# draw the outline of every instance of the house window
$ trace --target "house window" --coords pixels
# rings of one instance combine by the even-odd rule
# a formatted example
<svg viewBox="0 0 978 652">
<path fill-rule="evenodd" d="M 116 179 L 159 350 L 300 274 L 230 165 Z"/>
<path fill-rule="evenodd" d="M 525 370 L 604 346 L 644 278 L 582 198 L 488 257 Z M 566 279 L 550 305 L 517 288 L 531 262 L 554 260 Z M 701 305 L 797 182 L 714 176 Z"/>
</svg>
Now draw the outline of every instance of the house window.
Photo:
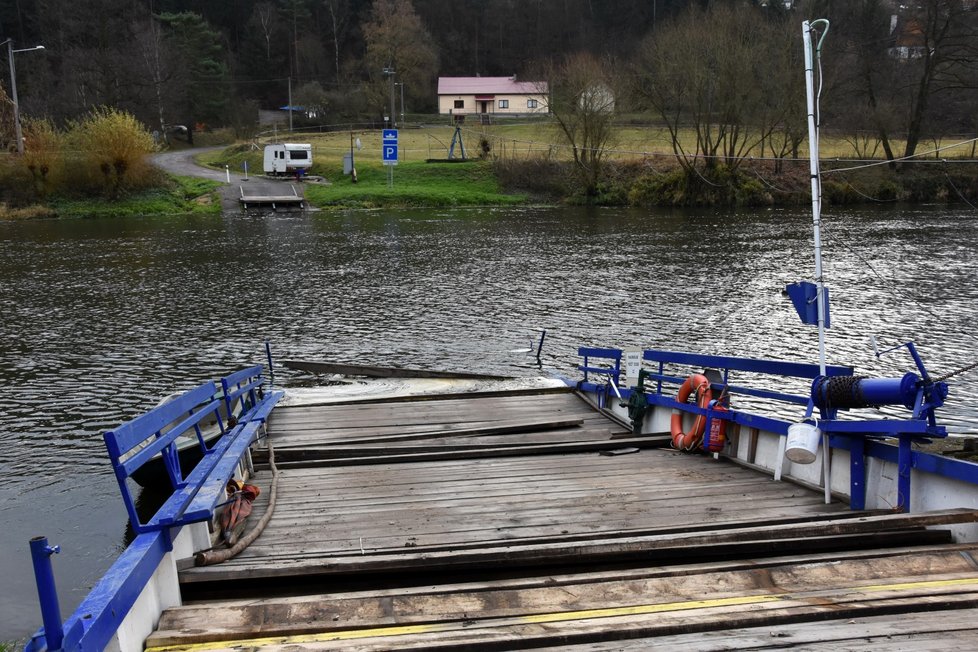
<svg viewBox="0 0 978 652">
<path fill-rule="evenodd" d="M 498 102 L 498 107 L 501 109 L 508 109 L 509 107 L 509 100 L 505 99 L 500 99 Z"/>
<path fill-rule="evenodd" d="M 457 109 L 463 109 L 464 107 L 464 100 L 455 100 L 454 103 L 454 108 Z"/>
<path fill-rule="evenodd" d="M 538 108 L 538 101 L 534 99 L 530 99 L 528 100 L 527 101 L 527 108 L 532 109 Z"/>
</svg>

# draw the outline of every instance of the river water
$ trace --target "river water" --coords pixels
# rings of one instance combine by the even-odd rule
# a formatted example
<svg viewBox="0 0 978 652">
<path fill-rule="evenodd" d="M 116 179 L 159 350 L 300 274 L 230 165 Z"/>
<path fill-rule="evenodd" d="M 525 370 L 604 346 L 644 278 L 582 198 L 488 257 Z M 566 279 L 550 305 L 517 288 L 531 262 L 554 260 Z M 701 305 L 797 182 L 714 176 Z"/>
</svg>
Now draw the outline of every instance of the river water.
<svg viewBox="0 0 978 652">
<path fill-rule="evenodd" d="M 40 622 L 30 569 L 28 539 L 41 533 L 64 549 L 53 561 L 66 617 L 122 548 L 126 517 L 99 433 L 151 407 L 161 396 L 262 360 L 266 337 L 277 358 L 326 360 L 527 375 L 539 373 L 528 358 L 512 350 L 529 346 L 536 327 L 549 329 L 543 357 L 545 371 L 572 375 L 577 345 L 658 348 L 816 362 L 815 328 L 801 325 L 781 290 L 787 282 L 813 277 L 811 216 L 801 208 L 727 212 L 554 208 L 484 208 L 197 217 L 174 216 L 131 220 L 59 220 L 0 224 L 0 427 L 4 439 L 0 466 L 0 641 L 27 636 Z M 978 360 L 978 262 L 978 213 L 939 206 L 825 211 L 825 278 L 833 293 L 828 362 L 854 365 L 858 373 L 896 375 L 913 369 L 907 355 L 893 354 L 877 361 L 867 340 L 872 334 L 891 344 L 913 337 L 931 371 L 942 374 Z M 952 379 L 951 399 L 938 416 L 956 433 L 976 433 L 978 372 Z M 278 370 L 278 385 L 308 385 L 308 378 Z"/>
</svg>

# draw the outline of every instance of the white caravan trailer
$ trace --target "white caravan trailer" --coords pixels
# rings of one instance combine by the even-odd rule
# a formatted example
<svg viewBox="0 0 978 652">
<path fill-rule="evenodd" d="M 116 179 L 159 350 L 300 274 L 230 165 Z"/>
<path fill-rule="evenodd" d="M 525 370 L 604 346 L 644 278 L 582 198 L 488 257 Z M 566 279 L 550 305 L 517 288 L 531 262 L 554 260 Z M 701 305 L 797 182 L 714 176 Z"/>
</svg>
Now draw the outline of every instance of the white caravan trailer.
<svg viewBox="0 0 978 652">
<path fill-rule="evenodd" d="M 265 145 L 263 168 L 265 173 L 274 175 L 289 174 L 295 174 L 297 170 L 307 171 L 312 164 L 312 149 L 310 144 L 301 144 L 285 143 Z"/>
</svg>

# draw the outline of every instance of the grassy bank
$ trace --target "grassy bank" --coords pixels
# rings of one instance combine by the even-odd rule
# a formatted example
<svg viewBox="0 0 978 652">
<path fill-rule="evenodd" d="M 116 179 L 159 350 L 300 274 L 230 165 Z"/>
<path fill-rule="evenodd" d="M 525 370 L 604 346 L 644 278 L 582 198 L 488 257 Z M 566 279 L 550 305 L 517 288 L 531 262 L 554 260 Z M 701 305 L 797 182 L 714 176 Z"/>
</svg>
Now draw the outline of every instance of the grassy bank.
<svg viewBox="0 0 978 652">
<path fill-rule="evenodd" d="M 461 133 L 468 156 L 476 162 L 464 164 L 422 163 L 428 159 L 446 159 L 455 129 L 433 117 L 429 124 L 399 129 L 400 164 L 394 170 L 394 189 L 387 189 L 386 171 L 380 164 L 381 131 L 282 134 L 278 140 L 312 143 L 315 163 L 310 173 L 324 177 L 333 185 L 326 188 L 309 185 L 305 193 L 314 205 L 356 207 L 509 204 L 527 201 L 554 203 L 589 203 L 624 206 L 734 206 L 799 205 L 811 202 L 807 160 L 748 160 L 735 170 L 719 165 L 711 169 L 681 170 L 672 154 L 668 132 L 660 127 L 625 124 L 618 126 L 606 155 L 596 196 L 584 197 L 570 151 L 549 120 L 466 126 Z M 978 197 L 978 166 L 961 163 L 952 166 L 904 164 L 898 171 L 884 165 L 841 173 L 831 169 L 855 166 L 853 145 L 845 138 L 827 136 L 823 142 L 824 197 L 827 204 L 867 204 L 883 202 L 974 202 Z M 246 161 L 252 174 L 261 170 L 263 151 L 249 143 L 206 154 L 203 163 L 240 171 Z M 342 172 L 342 157 L 350 152 L 352 141 L 360 183 L 355 185 Z M 952 150 L 948 155 L 969 154 Z M 799 156 L 807 155 L 803 145 Z"/>
<path fill-rule="evenodd" d="M 351 207 L 509 205 L 529 202 L 648 207 L 659 206 L 743 206 L 798 205 L 810 202 L 810 185 L 804 144 L 797 160 L 770 161 L 770 149 L 756 150 L 757 158 L 741 161 L 739 167 L 697 165 L 695 170 L 680 169 L 666 129 L 623 116 L 606 149 L 596 187 L 578 172 L 569 148 L 551 120 L 545 117 L 485 125 L 467 123 L 460 133 L 469 161 L 462 163 L 445 163 L 456 131 L 445 116 L 416 116 L 419 121 L 399 129 L 400 164 L 394 167 L 394 187 L 388 188 L 387 169 L 381 165 L 381 130 L 366 130 L 279 134 L 277 141 L 308 142 L 313 146 L 314 164 L 310 174 L 326 178 L 327 184 L 306 184 L 304 193 L 311 204 L 321 207 Z M 46 143 L 22 157 L 0 156 L 0 219 L 43 217 L 122 217 L 161 214 L 216 214 L 221 211 L 215 183 L 191 178 L 170 178 L 148 164 L 149 137 L 130 115 L 97 111 L 82 128 L 63 134 L 44 122 L 32 125 L 33 143 Z M 826 204 L 864 204 L 898 202 L 978 203 L 978 164 L 929 161 L 867 167 L 852 141 L 826 134 L 823 140 L 823 193 Z M 263 145 L 247 142 L 199 155 L 200 163 L 241 172 L 246 164 L 252 175 L 262 174 Z M 343 158 L 354 152 L 359 183 L 343 173 Z M 950 160 L 973 155 L 967 147 L 940 153 Z M 680 134 L 692 150 L 695 132 Z M 463 145 L 455 142 L 454 155 L 459 158 Z"/>
<path fill-rule="evenodd" d="M 354 183 L 339 170 L 327 177 L 335 180 L 329 185 L 306 184 L 305 195 L 311 204 L 321 207 L 428 207 L 519 204 L 526 201 L 526 196 L 520 193 L 506 194 L 502 190 L 491 165 L 483 160 L 463 163 L 402 163 L 393 168 L 393 186 L 388 188 L 388 169 L 376 164 L 357 165 L 358 182 Z"/>
<path fill-rule="evenodd" d="M 206 180 L 188 177 L 171 177 L 163 187 L 139 192 L 118 199 L 50 197 L 46 203 L 17 208 L 10 208 L 0 205 L 0 219 L 23 219 L 53 217 L 141 217 L 153 215 L 184 214 L 220 214 L 221 209 L 216 190 L 220 184 Z"/>
</svg>

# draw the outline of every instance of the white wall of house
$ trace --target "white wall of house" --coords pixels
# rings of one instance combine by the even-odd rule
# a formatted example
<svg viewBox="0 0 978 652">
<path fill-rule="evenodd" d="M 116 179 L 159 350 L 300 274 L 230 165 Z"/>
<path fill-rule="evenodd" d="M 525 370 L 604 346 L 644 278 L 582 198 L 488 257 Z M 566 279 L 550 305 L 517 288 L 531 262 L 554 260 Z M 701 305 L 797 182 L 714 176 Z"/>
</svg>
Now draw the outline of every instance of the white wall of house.
<svg viewBox="0 0 978 652">
<path fill-rule="evenodd" d="M 472 114 L 485 113 L 518 115 L 523 114 L 547 113 L 547 102 L 545 94 L 498 94 L 485 96 L 472 94 L 439 95 L 439 114 Z"/>
</svg>

